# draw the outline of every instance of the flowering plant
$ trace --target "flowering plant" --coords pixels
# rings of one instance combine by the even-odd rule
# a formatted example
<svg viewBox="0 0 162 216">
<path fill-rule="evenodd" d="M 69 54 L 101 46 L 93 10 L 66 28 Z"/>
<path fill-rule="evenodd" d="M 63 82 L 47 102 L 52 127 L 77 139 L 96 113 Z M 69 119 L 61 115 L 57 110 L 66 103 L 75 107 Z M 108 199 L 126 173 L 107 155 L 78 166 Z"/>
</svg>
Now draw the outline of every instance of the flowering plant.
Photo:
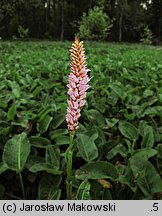
<svg viewBox="0 0 162 216">
<path fill-rule="evenodd" d="M 86 101 L 85 100 L 88 88 L 90 87 L 88 83 L 90 79 L 89 78 L 87 74 L 87 72 L 91 70 L 87 69 L 85 53 L 83 45 L 83 42 L 79 42 L 78 38 L 76 37 L 75 36 L 75 40 L 72 46 L 70 51 L 71 53 L 71 62 L 70 66 L 71 72 L 68 79 L 68 92 L 67 92 L 70 97 L 70 98 L 67 103 L 68 103 L 67 113 L 66 118 L 67 124 L 70 134 L 70 142 L 69 147 L 67 151 L 67 155 L 66 159 L 67 165 L 67 198 L 70 199 L 72 198 L 72 149 L 74 134 L 78 127 L 78 119 L 80 118 L 81 114 L 81 110 L 84 105 Z"/>
</svg>

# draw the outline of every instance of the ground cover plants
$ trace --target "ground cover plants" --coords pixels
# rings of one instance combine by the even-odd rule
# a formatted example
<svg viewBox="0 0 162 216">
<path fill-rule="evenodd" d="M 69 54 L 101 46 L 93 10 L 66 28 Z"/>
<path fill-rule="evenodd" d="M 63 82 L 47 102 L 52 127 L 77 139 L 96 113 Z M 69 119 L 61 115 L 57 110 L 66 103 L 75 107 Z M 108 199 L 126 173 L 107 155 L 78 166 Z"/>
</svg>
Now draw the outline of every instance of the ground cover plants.
<svg viewBox="0 0 162 216">
<path fill-rule="evenodd" d="M 90 78 L 90 88 L 86 99 L 87 101 L 82 111 L 78 129 L 73 141 L 73 163 L 72 184 L 73 188 L 72 199 L 162 199 L 162 62 L 162 51 L 160 47 L 145 46 L 139 45 L 99 43 L 85 42 L 85 47 Z M 66 190 L 66 153 L 69 143 L 69 134 L 65 118 L 67 109 L 67 86 L 68 81 L 70 58 L 69 50 L 71 46 L 71 42 L 0 42 L 0 172 L 0 199 L 67 199 Z"/>
</svg>

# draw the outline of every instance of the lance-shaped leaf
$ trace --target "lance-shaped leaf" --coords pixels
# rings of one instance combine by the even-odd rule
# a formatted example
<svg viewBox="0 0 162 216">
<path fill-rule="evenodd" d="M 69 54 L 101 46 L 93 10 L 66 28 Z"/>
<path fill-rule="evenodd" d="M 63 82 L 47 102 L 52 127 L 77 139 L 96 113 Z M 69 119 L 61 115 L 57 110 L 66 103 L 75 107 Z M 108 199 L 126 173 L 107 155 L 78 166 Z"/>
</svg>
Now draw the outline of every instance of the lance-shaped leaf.
<svg viewBox="0 0 162 216">
<path fill-rule="evenodd" d="M 47 175 L 42 177 L 39 183 L 38 194 L 38 198 L 42 200 L 43 199 L 51 200 L 55 200 L 59 199 L 61 194 L 60 195 L 60 190 L 58 189 L 62 179 L 61 176 L 54 175 L 48 174 Z"/>
<path fill-rule="evenodd" d="M 102 161 L 98 161 L 96 162 L 91 162 L 87 164 L 86 164 L 76 171 L 76 175 L 75 175 L 77 179 L 83 179 L 81 180 L 88 179 L 112 179 L 114 180 L 118 178 L 118 173 L 116 167 L 112 164 L 108 162 Z"/>
<path fill-rule="evenodd" d="M 145 196 L 147 197 L 152 194 L 157 193 L 162 191 L 162 181 L 160 176 L 155 168 L 149 161 L 145 160 L 145 158 L 137 156 L 135 159 L 135 157 L 130 159 L 129 161 L 130 163 L 130 167 L 136 179 L 137 184 Z"/>
<path fill-rule="evenodd" d="M 81 157 L 86 161 L 91 161 L 98 157 L 98 150 L 94 141 L 98 138 L 98 133 L 96 133 L 91 136 L 90 137 L 85 134 L 78 134 L 77 137 L 77 146 Z"/>
<path fill-rule="evenodd" d="M 84 180 L 79 186 L 77 192 L 77 200 L 86 200 L 90 199 L 90 193 L 89 195 L 91 185 L 90 184 L 88 181 L 89 180 Z"/>
<path fill-rule="evenodd" d="M 128 122 L 124 121 L 120 121 L 119 124 L 119 129 L 122 135 L 127 138 L 131 140 L 137 140 L 139 135 L 138 132 L 137 128 L 135 126 Z"/>
<path fill-rule="evenodd" d="M 154 132 L 152 127 L 147 125 L 144 129 L 144 134 L 143 139 L 141 144 L 142 148 L 148 147 L 152 148 L 154 144 Z"/>
<path fill-rule="evenodd" d="M 26 135 L 27 134 L 23 132 L 22 134 L 16 135 L 11 139 L 7 141 L 7 142 L 4 147 L 3 158 L 3 162 L 5 162 L 7 164 L 8 168 L 12 170 L 17 172 L 17 173 L 21 172 L 25 165 L 27 159 L 30 152 L 30 144 L 28 139 Z"/>
</svg>

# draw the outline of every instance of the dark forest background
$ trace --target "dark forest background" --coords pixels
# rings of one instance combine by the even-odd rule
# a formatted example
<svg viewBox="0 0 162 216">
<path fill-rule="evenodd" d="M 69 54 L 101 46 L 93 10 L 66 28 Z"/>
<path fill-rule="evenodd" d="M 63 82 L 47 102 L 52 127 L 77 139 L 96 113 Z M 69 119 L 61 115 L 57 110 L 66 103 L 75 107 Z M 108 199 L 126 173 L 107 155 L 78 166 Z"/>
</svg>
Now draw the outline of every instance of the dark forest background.
<svg viewBox="0 0 162 216">
<path fill-rule="evenodd" d="M 144 28 L 146 25 L 152 31 L 153 39 L 159 41 L 162 39 L 162 0 L 0 0 L 0 38 L 5 39 L 16 39 L 21 37 L 21 32 L 24 32 L 28 38 L 63 40 L 72 40 L 78 31 L 78 21 L 80 21 L 84 13 L 86 13 L 95 6 L 101 7 L 104 13 L 106 13 L 113 22 L 113 25 L 108 36 L 107 36 L 105 40 L 110 41 L 118 41 L 137 42 L 139 41 Z"/>
</svg>

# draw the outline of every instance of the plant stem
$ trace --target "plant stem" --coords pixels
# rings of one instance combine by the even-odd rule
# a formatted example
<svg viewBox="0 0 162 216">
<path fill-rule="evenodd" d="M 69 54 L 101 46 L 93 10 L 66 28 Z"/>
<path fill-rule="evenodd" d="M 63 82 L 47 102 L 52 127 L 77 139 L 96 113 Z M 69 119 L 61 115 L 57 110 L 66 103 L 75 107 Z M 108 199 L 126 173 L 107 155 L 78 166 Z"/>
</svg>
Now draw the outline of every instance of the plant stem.
<svg viewBox="0 0 162 216">
<path fill-rule="evenodd" d="M 19 172 L 19 176 L 21 188 L 23 196 L 24 201 L 26 198 L 25 194 L 24 185 L 21 172 Z"/>
<path fill-rule="evenodd" d="M 70 138 L 69 147 L 67 151 L 67 172 L 66 187 L 67 195 L 67 199 L 70 200 L 72 199 L 72 164 L 73 152 L 72 148 L 74 136 L 74 134 L 70 133 Z"/>
<path fill-rule="evenodd" d="M 131 151 L 131 155 L 133 155 L 133 153 L 136 143 L 136 139 L 134 139 L 132 145 Z"/>
</svg>

